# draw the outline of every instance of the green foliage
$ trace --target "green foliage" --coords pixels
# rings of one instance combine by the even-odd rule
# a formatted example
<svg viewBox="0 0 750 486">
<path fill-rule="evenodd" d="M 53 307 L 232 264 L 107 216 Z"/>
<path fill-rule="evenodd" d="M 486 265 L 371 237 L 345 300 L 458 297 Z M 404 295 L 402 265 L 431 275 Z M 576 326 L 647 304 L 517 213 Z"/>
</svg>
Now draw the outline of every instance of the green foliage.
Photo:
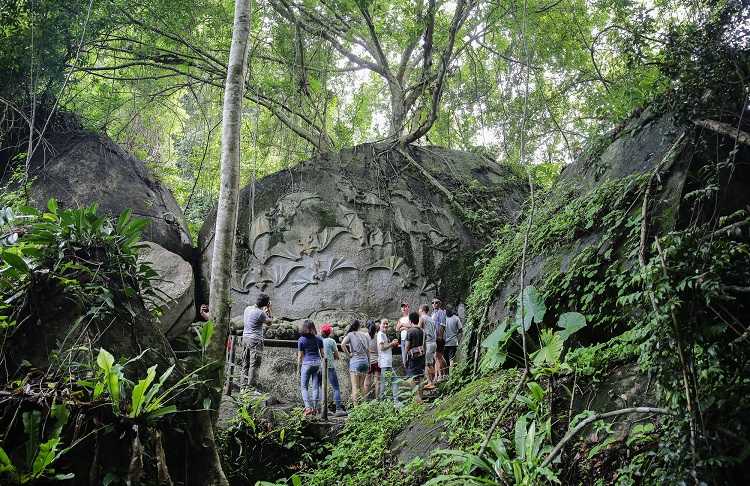
<svg viewBox="0 0 750 486">
<path fill-rule="evenodd" d="M 538 205 L 529 237 L 527 250 L 529 255 L 548 255 L 573 241 L 600 228 L 606 228 L 617 235 L 624 224 L 629 231 L 635 225 L 625 218 L 634 200 L 640 195 L 641 187 L 645 180 L 644 175 L 636 175 L 617 180 L 605 181 L 592 192 L 579 194 L 575 186 L 569 185 L 560 188 L 563 192 L 548 196 Z M 481 275 L 474 281 L 467 303 L 469 311 L 469 325 L 474 326 L 478 325 L 484 310 L 494 297 L 496 290 L 512 276 L 511 271 L 519 264 L 525 237 L 525 225 L 522 218 L 518 228 L 507 226 L 501 229 L 489 250 L 491 257 L 478 260 L 476 265 L 481 266 Z M 588 309 L 573 301 L 570 305 L 589 315 Z M 548 278 L 545 282 L 545 287 L 558 288 Z M 559 275 L 558 279 L 569 278 L 567 273 Z M 552 313 L 561 313 L 561 309 L 554 308 Z M 611 252 L 606 254 L 610 258 L 616 255 Z M 567 286 L 573 286 L 566 281 Z"/>
<path fill-rule="evenodd" d="M 200 324 L 195 330 L 198 343 L 200 347 L 202 359 L 205 355 L 206 350 L 213 336 L 215 328 L 215 324 L 210 320 Z"/>
<path fill-rule="evenodd" d="M 508 369 L 473 381 L 462 388 L 456 393 L 446 396 L 437 403 L 434 415 L 434 421 L 443 423 L 445 427 L 444 437 L 453 448 L 458 448 L 472 452 L 476 452 L 484 436 L 499 412 L 507 405 L 514 388 L 520 379 L 521 373 L 516 369 Z M 509 404 L 509 415 L 514 415 L 522 412 L 521 402 Z"/>
<path fill-rule="evenodd" d="M 643 271 L 643 285 L 655 300 L 657 312 L 653 312 L 640 324 L 638 358 L 641 366 L 652 371 L 657 378 L 660 402 L 675 410 L 685 411 L 688 406 L 684 389 L 683 372 L 693 376 L 693 392 L 699 399 L 702 420 L 701 429 L 707 431 L 700 451 L 699 473 L 707 477 L 721 478 L 746 458 L 747 438 L 750 427 L 746 413 L 750 388 L 747 349 L 742 344 L 746 336 L 743 330 L 737 328 L 727 316 L 748 315 L 747 301 L 739 290 L 750 278 L 750 245 L 719 234 L 707 239 L 713 232 L 713 226 L 707 225 L 670 233 L 660 238 L 651 248 L 653 255 Z M 669 418 L 661 438 L 659 477 L 667 481 L 686 476 L 692 467 L 689 451 L 684 440 L 690 417 L 683 413 Z M 731 422 L 737 435 L 728 436 L 714 435 L 707 432 L 719 428 Z M 686 371 L 677 351 L 681 348 L 691 350 L 692 358 Z M 744 211 L 722 220 L 721 225 L 744 221 L 748 217 Z M 638 296 L 641 306 L 651 305 L 646 293 Z"/>
<path fill-rule="evenodd" d="M 75 210 L 60 210 L 53 198 L 48 204 L 48 211 L 42 213 L 31 208 L 24 208 L 16 215 L 6 208 L 3 222 L 15 235 L 23 234 L 22 238 L 8 236 L 5 243 L 11 246 L 0 247 L 0 294 L 3 298 L 5 312 L 0 311 L 9 320 L 14 320 L 25 310 L 22 304 L 34 286 L 49 285 L 58 287 L 68 299 L 86 310 L 79 321 L 96 316 L 116 315 L 125 311 L 133 318 L 137 312 L 130 300 L 137 296 L 157 303 L 157 297 L 150 282 L 157 276 L 148 264 L 138 261 L 140 232 L 148 223 L 144 220 L 131 218 L 130 210 L 125 212 L 115 221 L 97 215 L 97 205 Z M 14 224 L 23 225 L 17 230 Z"/>
<path fill-rule="evenodd" d="M 299 484 L 300 478 L 299 473 L 309 470 L 319 463 L 332 447 L 328 437 L 322 436 L 315 423 L 303 417 L 301 410 L 297 409 L 287 412 L 270 412 L 264 409 L 265 396 L 255 396 L 249 393 L 243 393 L 239 398 L 238 412 L 220 432 L 217 437 L 223 468 L 231 484 L 240 485 L 254 484 L 256 480 L 261 484 L 273 484 L 260 481 L 278 478 L 289 478 L 289 481 L 283 480 L 279 484 Z"/>
<path fill-rule="evenodd" d="M 174 371 L 175 365 L 169 366 L 155 382 L 157 365 L 149 367 L 145 376 L 136 383 L 126 378 L 124 371 L 127 365 L 140 361 L 144 353 L 123 363 L 115 363 L 114 357 L 102 347 L 96 361 L 99 368 L 99 373 L 94 381 L 83 380 L 78 383 L 90 389 L 94 400 L 104 397 L 108 397 L 115 415 L 152 423 L 164 416 L 177 412 L 177 406 L 173 404 L 168 404 L 195 384 L 191 380 L 201 369 L 196 370 L 177 381 L 166 389 L 162 390 Z"/>
<path fill-rule="evenodd" d="M 523 291 L 520 297 L 520 302 L 517 308 L 516 321 L 522 325 L 524 331 L 528 331 L 533 323 L 541 324 L 547 309 L 543 300 L 534 286 L 527 286 Z"/>
<path fill-rule="evenodd" d="M 490 442 L 486 455 L 482 457 L 459 450 L 440 450 L 435 453 L 445 458 L 443 465 L 458 464 L 461 472 L 457 474 L 440 475 L 427 482 L 425 486 L 436 486 L 442 484 L 468 484 L 475 485 L 514 484 L 520 486 L 530 486 L 542 483 L 560 483 L 554 472 L 548 467 L 543 467 L 542 464 L 551 447 L 542 445 L 550 433 L 550 423 L 548 422 L 537 431 L 537 422 L 532 422 L 527 426 L 526 416 L 522 415 L 515 424 L 514 433 L 513 448 L 508 451 L 507 442 L 503 439 L 497 439 Z"/>
<path fill-rule="evenodd" d="M 507 348 L 516 332 L 521 333 L 522 323 L 527 333 L 533 322 L 538 324 L 542 323 L 547 310 L 544 300 L 534 286 L 527 286 L 518 298 L 523 304 L 523 313 L 520 304 L 517 309 L 515 320 L 511 323 L 504 321 L 481 343 L 482 347 L 487 349 L 480 364 L 481 371 L 486 372 L 498 369 L 504 364 L 508 356 Z M 558 373 L 562 368 L 562 354 L 564 342 L 573 334 L 586 326 L 586 317 L 577 312 L 568 312 L 561 314 L 557 324 L 563 331 L 554 331 L 550 329 L 542 329 L 539 338 L 539 348 L 530 353 L 534 367 L 531 371 L 537 375 Z"/>
<path fill-rule="evenodd" d="M 43 295 L 49 305 L 59 305 L 63 312 L 72 315 L 68 333 L 81 332 L 94 320 L 111 322 L 115 318 L 128 323 L 146 315 L 144 303 L 149 302 L 156 313 L 159 308 L 159 299 L 152 284 L 156 274 L 149 264 L 138 259 L 141 230 L 148 224 L 143 220 L 132 218 L 130 211 L 126 211 L 115 220 L 97 214 L 97 205 L 79 209 L 60 209 L 53 198 L 48 203 L 45 213 L 24 206 L 15 212 L 8 208 L 3 209 L 0 229 L 6 234 L 0 246 L 0 328 L 6 333 L 15 333 L 21 330 L 17 322 L 26 322 L 26 326 L 44 314 L 44 310 L 28 304 L 38 295 Z"/>
<path fill-rule="evenodd" d="M 50 427 L 42 427 L 42 420 L 41 413 L 37 410 L 23 412 L 22 416 L 25 438 L 23 460 L 14 463 L 10 455 L 0 446 L 0 476 L 12 484 L 26 484 L 33 483 L 44 478 L 55 480 L 65 480 L 73 478 L 73 474 L 57 474 L 53 466 L 58 459 L 71 448 L 61 448 L 62 439 L 61 433 L 67 423 L 70 414 L 68 408 L 63 404 L 56 404 L 51 407 L 50 414 L 55 423 Z"/>
<path fill-rule="evenodd" d="M 386 401 L 371 401 L 358 406 L 351 410 L 344 429 L 330 453 L 319 465 L 319 469 L 303 479 L 304 483 L 313 486 L 339 483 L 360 486 L 375 484 L 387 481 L 384 465 L 393 463 L 393 458 L 389 456 L 389 446 L 393 438 L 409 421 L 417 416 L 423 409 L 420 405 L 411 404 L 399 409 L 394 409 L 393 405 Z M 393 476 L 398 477 L 398 469 L 392 471 Z"/>
</svg>

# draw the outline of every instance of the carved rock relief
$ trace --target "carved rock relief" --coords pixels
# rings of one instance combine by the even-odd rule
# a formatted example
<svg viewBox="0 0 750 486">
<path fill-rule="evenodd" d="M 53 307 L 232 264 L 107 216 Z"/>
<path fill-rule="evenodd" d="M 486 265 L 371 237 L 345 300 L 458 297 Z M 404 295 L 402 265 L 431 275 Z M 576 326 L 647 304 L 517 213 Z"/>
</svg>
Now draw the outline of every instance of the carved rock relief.
<svg viewBox="0 0 750 486">
<path fill-rule="evenodd" d="M 247 244 L 249 257 L 235 278 L 233 289 L 240 294 L 254 294 L 261 291 L 271 294 L 276 302 L 283 301 L 293 314 L 298 306 L 321 305 L 337 306 L 349 302 L 383 299 L 379 294 L 393 287 L 409 293 L 427 295 L 436 290 L 436 283 L 405 263 L 404 258 L 394 254 L 394 241 L 391 232 L 380 227 L 366 223 L 354 208 L 342 203 L 337 203 L 334 211 L 330 211 L 331 204 L 312 192 L 299 192 L 282 196 L 273 208 L 260 214 L 251 222 Z M 434 258 L 442 258 L 442 253 L 458 243 L 444 233 L 449 223 L 449 212 L 426 210 L 412 206 L 400 205 L 393 210 L 395 227 L 411 235 L 411 244 L 420 256 L 425 244 L 432 247 Z M 342 191 L 346 199 L 374 206 L 386 206 L 385 202 L 374 194 L 358 192 L 350 188 Z M 324 225 L 321 217 L 322 211 L 334 216 L 336 226 Z M 399 195 L 405 199 L 410 195 L 406 191 Z M 350 277 L 337 277 L 348 273 Z M 388 272 L 377 276 L 378 271 Z M 313 292 L 300 301 L 309 292 Z"/>
</svg>

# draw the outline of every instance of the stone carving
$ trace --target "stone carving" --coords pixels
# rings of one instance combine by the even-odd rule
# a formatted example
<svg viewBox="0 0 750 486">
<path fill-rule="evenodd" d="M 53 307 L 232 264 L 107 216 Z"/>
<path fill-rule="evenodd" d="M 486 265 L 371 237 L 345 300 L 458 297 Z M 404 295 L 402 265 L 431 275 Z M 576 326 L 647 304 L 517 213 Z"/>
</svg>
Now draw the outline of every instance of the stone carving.
<svg viewBox="0 0 750 486">
<path fill-rule="evenodd" d="M 345 258 L 332 257 L 328 262 L 326 267 L 321 273 L 323 274 L 321 280 L 324 280 L 331 277 L 335 272 L 346 269 L 358 270 L 358 268 L 351 262 Z"/>
<path fill-rule="evenodd" d="M 385 258 L 374 263 L 366 268 L 367 271 L 378 269 L 385 269 L 391 271 L 391 277 L 395 276 L 399 268 L 404 263 L 404 259 L 402 257 L 390 256 Z"/>
<path fill-rule="evenodd" d="M 435 283 L 428 281 L 426 277 L 425 277 L 422 282 L 420 290 L 420 295 L 425 295 L 425 296 L 436 291 L 437 287 Z"/>
<path fill-rule="evenodd" d="M 298 273 L 294 280 L 291 281 L 291 289 L 292 293 L 291 300 L 293 304 L 296 298 L 307 286 L 312 285 L 317 285 L 318 281 L 318 278 L 316 278 L 316 272 L 311 269 L 307 269 L 299 274 Z"/>
<path fill-rule="evenodd" d="M 337 217 L 344 228 L 345 226 L 354 239 L 359 240 L 363 247 L 366 243 L 366 235 L 364 223 L 355 210 L 349 208 L 340 203 L 337 207 Z"/>
<path fill-rule="evenodd" d="M 294 269 L 300 268 L 304 268 L 303 264 L 292 262 L 287 262 L 281 263 L 281 262 L 271 267 L 271 278 L 274 287 L 278 287 L 282 285 L 289 275 Z"/>
<path fill-rule="evenodd" d="M 265 215 L 260 215 L 254 220 L 250 226 L 249 235 L 249 242 L 248 246 L 251 251 L 256 255 L 256 243 L 259 238 L 264 235 L 271 233 L 271 226 L 268 219 Z"/>
<path fill-rule="evenodd" d="M 274 256 L 276 256 L 294 261 L 298 260 L 302 257 L 300 245 L 292 243 L 279 243 L 272 248 L 269 255 L 268 259 Z"/>
<path fill-rule="evenodd" d="M 384 232 L 379 228 L 375 228 L 370 232 L 368 240 L 369 246 L 370 248 L 379 247 L 385 247 L 393 244 L 393 239 L 390 232 Z"/>
<path fill-rule="evenodd" d="M 249 293 L 250 289 L 254 286 L 260 289 L 264 288 L 267 283 L 273 282 L 273 278 L 268 275 L 267 274 L 264 267 L 259 264 L 260 263 L 251 259 L 247 269 L 235 282 L 237 282 L 232 286 L 232 290 L 245 294 Z"/>
<path fill-rule="evenodd" d="M 437 231 L 430 225 L 423 222 L 426 218 L 422 216 L 418 219 L 408 218 L 404 213 L 402 208 L 397 208 L 394 212 L 396 224 L 402 230 L 409 233 L 418 233 L 427 234 L 431 231 Z"/>
<path fill-rule="evenodd" d="M 310 254 L 323 252 L 334 240 L 337 236 L 348 231 L 347 228 L 336 226 L 338 227 L 326 227 L 321 232 L 309 235 L 309 236 L 302 250 L 303 253 Z"/>
<path fill-rule="evenodd" d="M 435 269 L 451 269 L 447 264 L 456 252 L 473 250 L 478 243 L 466 230 L 447 203 L 418 177 L 408 171 L 391 175 L 389 162 L 369 158 L 365 161 L 356 148 L 291 168 L 265 177 L 257 190 L 254 211 L 248 205 L 251 188 L 244 189 L 239 215 L 240 224 L 246 228 L 246 239 L 239 241 L 235 270 L 237 277 L 232 313 L 237 315 L 263 291 L 273 299 L 275 313 L 284 320 L 305 319 L 320 311 L 355 312 L 372 317 L 389 317 L 402 298 L 417 303 L 439 291 Z M 426 170 L 453 179 L 451 186 L 471 180 L 473 168 L 485 165 L 481 158 L 468 154 L 437 149 L 439 155 L 424 153 L 420 159 Z M 213 220 L 206 222 L 201 238 L 207 248 L 210 243 Z M 211 250 L 203 251 L 202 275 L 209 276 Z M 445 172 L 446 159 L 457 162 L 455 174 Z M 384 171 L 390 175 L 382 179 Z"/>
</svg>

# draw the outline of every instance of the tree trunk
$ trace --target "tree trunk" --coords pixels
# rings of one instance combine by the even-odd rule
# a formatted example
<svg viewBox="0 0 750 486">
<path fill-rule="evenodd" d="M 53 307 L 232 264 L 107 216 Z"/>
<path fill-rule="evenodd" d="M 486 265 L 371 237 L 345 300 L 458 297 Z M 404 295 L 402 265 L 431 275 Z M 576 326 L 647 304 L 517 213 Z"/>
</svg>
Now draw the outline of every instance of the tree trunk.
<svg viewBox="0 0 750 486">
<path fill-rule="evenodd" d="M 393 82 L 388 82 L 391 100 L 390 136 L 396 140 L 400 139 L 405 129 L 404 125 L 406 116 L 406 110 L 403 89 L 397 84 Z"/>
<path fill-rule="evenodd" d="M 237 217 L 239 189 L 240 135 L 243 94 L 248 52 L 248 38 L 250 26 L 250 17 L 249 0 L 236 0 L 233 32 L 224 98 L 222 127 L 221 182 L 216 219 L 213 255 L 211 269 L 210 294 L 211 317 L 216 326 L 215 338 L 207 346 L 207 356 L 212 360 L 223 363 L 225 341 L 229 335 L 231 303 L 230 298 L 230 285 Z M 218 370 L 217 377 L 219 388 L 223 383 L 223 367 Z"/>
<path fill-rule="evenodd" d="M 211 317 L 216 326 L 215 338 L 208 344 L 206 356 L 210 360 L 223 365 L 225 355 L 224 346 L 230 330 L 230 284 L 236 228 L 238 205 L 240 170 L 240 138 L 242 107 L 248 52 L 248 41 L 250 26 L 250 0 L 235 0 L 235 11 L 232 37 L 224 96 L 222 125 L 221 182 L 216 220 L 213 257 L 211 269 L 210 298 Z M 216 452 L 213 430 L 215 423 L 215 414 L 212 421 L 205 412 L 200 414 L 197 425 L 207 449 L 207 454 L 213 456 L 209 463 L 212 471 L 206 473 L 207 485 L 228 485 Z M 224 366 L 215 366 L 216 373 L 214 385 L 218 390 L 223 390 Z"/>
</svg>

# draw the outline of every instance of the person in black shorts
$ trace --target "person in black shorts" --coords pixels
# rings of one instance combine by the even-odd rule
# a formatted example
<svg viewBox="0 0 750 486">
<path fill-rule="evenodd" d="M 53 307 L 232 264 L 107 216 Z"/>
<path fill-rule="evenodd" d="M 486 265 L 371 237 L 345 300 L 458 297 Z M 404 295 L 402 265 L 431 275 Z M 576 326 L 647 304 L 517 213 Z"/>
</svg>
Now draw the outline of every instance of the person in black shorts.
<svg viewBox="0 0 750 486">
<path fill-rule="evenodd" d="M 411 386 L 416 387 L 416 399 L 419 404 L 422 400 L 422 380 L 425 370 L 425 335 L 423 330 L 420 325 L 420 315 L 416 312 L 409 313 L 409 319 L 413 326 L 407 331 L 406 342 L 406 354 L 407 358 L 406 369 L 406 375 L 410 380 Z"/>
</svg>

